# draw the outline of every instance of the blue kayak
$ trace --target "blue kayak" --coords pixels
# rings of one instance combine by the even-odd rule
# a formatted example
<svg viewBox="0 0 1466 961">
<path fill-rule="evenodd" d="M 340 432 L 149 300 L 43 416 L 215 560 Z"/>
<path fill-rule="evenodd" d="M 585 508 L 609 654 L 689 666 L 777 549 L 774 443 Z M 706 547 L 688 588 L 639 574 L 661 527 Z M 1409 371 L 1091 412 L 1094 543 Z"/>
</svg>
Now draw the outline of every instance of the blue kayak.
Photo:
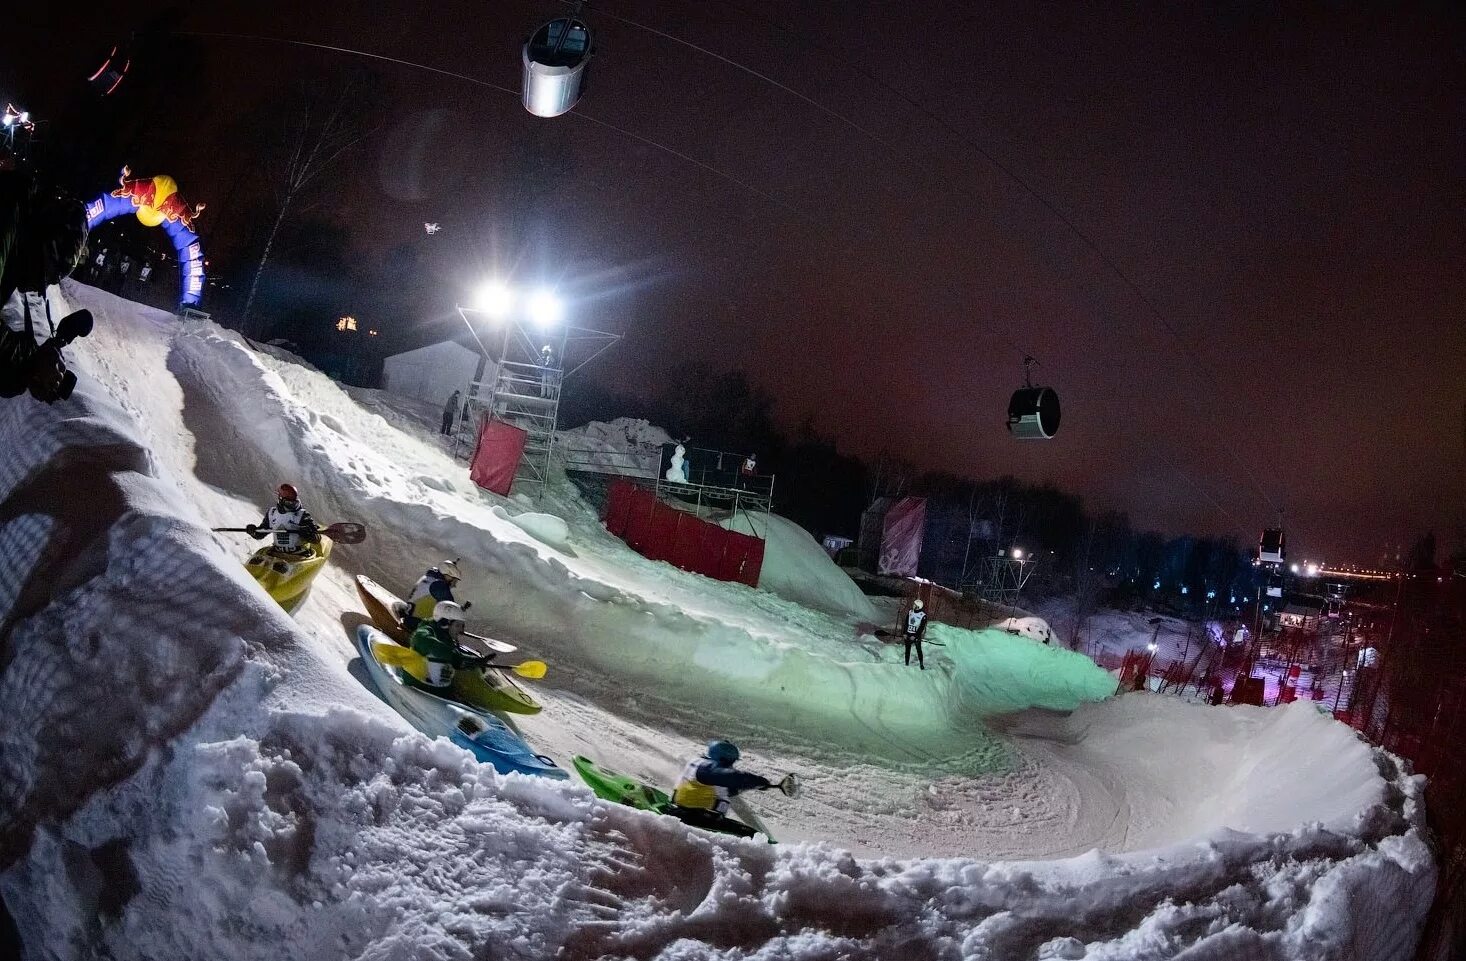
<svg viewBox="0 0 1466 961">
<path fill-rule="evenodd" d="M 480 712 L 404 683 L 398 668 L 381 663 L 373 653 L 374 643 L 400 648 L 390 637 L 371 625 L 361 625 L 356 632 L 356 646 L 380 696 L 415 728 L 430 737 L 444 737 L 502 773 L 525 773 L 560 779 L 568 778 L 568 773 L 547 756 L 536 754 L 522 737 L 490 711 Z"/>
</svg>

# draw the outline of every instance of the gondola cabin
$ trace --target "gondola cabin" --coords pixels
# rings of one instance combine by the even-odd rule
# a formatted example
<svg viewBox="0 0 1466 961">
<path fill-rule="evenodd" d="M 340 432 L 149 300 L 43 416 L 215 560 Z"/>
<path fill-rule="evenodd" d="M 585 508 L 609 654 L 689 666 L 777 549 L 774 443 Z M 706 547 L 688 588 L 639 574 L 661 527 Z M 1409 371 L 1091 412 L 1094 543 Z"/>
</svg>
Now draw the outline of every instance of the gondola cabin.
<svg viewBox="0 0 1466 961">
<path fill-rule="evenodd" d="M 1058 395 L 1053 389 L 1046 387 L 1026 386 L 1015 391 L 1012 396 L 1008 407 L 1007 428 L 1015 438 L 1023 440 L 1047 440 L 1053 438 L 1059 429 L 1061 412 Z"/>
<path fill-rule="evenodd" d="M 1282 564 L 1286 561 L 1285 538 L 1283 529 L 1278 528 L 1274 529 L 1265 529 L 1260 538 L 1258 552 L 1258 561 L 1264 564 Z"/>
<path fill-rule="evenodd" d="M 559 116 L 574 108 L 582 93 L 585 75 L 593 50 L 592 36 L 589 27 L 579 19 L 565 17 L 550 20 L 533 33 L 523 48 L 523 102 L 526 109 L 536 116 L 550 118 Z"/>
</svg>

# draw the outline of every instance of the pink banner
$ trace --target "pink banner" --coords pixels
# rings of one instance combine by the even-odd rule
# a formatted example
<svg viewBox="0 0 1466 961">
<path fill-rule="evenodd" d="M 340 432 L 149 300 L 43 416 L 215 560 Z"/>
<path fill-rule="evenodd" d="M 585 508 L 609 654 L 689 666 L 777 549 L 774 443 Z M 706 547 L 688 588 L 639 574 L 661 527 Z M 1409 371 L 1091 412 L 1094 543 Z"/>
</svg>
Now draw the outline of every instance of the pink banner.
<svg viewBox="0 0 1466 961">
<path fill-rule="evenodd" d="M 924 498 L 906 497 L 893 502 L 885 515 L 877 573 L 905 576 L 916 576 L 924 533 L 926 504 Z"/>
</svg>

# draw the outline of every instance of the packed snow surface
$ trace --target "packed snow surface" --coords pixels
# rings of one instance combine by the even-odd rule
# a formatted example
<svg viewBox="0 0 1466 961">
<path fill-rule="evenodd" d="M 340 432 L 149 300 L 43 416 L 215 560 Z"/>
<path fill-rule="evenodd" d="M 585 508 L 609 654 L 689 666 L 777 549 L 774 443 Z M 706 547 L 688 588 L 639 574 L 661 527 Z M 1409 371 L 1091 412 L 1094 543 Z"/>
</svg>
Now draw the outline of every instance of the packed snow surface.
<svg viewBox="0 0 1466 961">
<path fill-rule="evenodd" d="M 568 485 L 558 485 L 534 508 L 477 490 L 425 425 L 387 405 L 363 406 L 315 371 L 207 324 L 192 326 L 77 284 L 64 297 L 96 313 L 97 331 L 73 351 L 82 382 L 72 400 L 49 408 L 24 399 L 0 404 L 0 619 L 0 890 L 32 958 L 609 958 L 704 959 L 1210 958 L 1407 959 L 1429 900 L 1435 871 L 1422 836 L 1421 780 L 1306 703 L 1278 709 L 1200 707 L 1146 694 L 1109 698 L 1115 682 L 1084 657 L 1002 632 L 931 626 L 926 672 L 902 667 L 899 655 L 851 622 L 763 591 L 709 581 L 639 557 L 606 533 Z M 781 845 L 732 840 L 598 801 L 576 784 L 497 774 L 447 742 L 419 736 L 363 686 L 350 632 L 362 620 L 350 577 L 359 572 L 404 589 L 428 564 L 462 556 L 474 627 L 550 661 L 542 714 L 518 720 L 530 743 L 565 762 L 575 752 L 665 784 L 707 736 L 735 737 L 755 771 L 799 770 L 806 787 L 800 799 L 754 798 Z M 249 542 L 206 530 L 251 521 L 280 479 L 295 481 L 318 519 L 367 522 L 367 543 L 341 547 L 293 618 L 274 605 L 242 570 Z"/>
<path fill-rule="evenodd" d="M 814 537 L 794 522 L 774 514 L 752 514 L 741 512 L 724 521 L 722 526 L 743 533 L 761 537 L 766 543 L 758 586 L 796 603 L 875 627 L 879 618 L 876 609 L 851 578 L 837 565 Z"/>
</svg>

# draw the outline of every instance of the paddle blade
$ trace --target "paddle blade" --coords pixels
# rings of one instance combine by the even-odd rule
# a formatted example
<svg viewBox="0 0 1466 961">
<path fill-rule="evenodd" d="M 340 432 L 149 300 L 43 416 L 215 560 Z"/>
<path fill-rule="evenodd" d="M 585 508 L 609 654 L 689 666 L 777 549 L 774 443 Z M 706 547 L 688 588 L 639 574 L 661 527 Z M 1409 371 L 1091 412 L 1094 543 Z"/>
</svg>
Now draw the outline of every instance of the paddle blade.
<svg viewBox="0 0 1466 961">
<path fill-rule="evenodd" d="M 364 524 L 344 522 L 331 525 L 320 532 L 337 543 L 351 545 L 360 543 L 365 539 L 367 530 Z"/>
<path fill-rule="evenodd" d="M 426 658 L 409 648 L 398 645 L 377 642 L 372 644 L 372 654 L 381 664 L 400 668 L 420 682 L 428 677 L 428 664 Z"/>
<path fill-rule="evenodd" d="M 547 672 L 547 665 L 544 661 L 530 660 L 521 663 L 512 667 L 513 673 L 521 677 L 532 679 L 541 679 L 545 677 Z"/>
<path fill-rule="evenodd" d="M 798 797 L 800 790 L 800 786 L 796 777 L 793 773 L 789 773 L 779 782 L 777 786 L 787 797 L 794 798 Z"/>
</svg>

